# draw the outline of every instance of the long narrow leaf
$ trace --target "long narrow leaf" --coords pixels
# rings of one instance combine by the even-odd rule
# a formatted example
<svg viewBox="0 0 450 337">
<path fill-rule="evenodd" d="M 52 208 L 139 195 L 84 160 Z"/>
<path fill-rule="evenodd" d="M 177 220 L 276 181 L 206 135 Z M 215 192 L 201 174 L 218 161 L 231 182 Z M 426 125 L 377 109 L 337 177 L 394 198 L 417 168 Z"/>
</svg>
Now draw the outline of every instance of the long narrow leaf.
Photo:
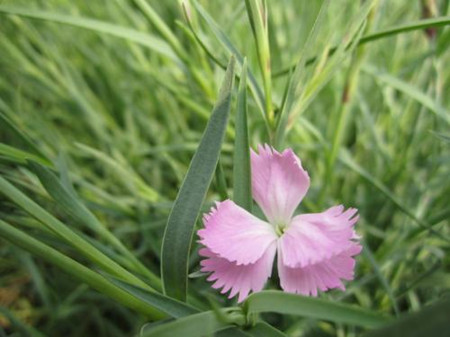
<svg viewBox="0 0 450 337">
<path fill-rule="evenodd" d="M 357 173 L 367 181 L 375 187 L 396 205 L 401 211 L 409 217 L 424 230 L 428 230 L 432 233 L 438 236 L 444 240 L 450 243 L 450 240 L 438 232 L 431 228 L 429 224 L 422 220 L 417 217 L 408 207 L 404 205 L 402 201 L 393 194 L 385 185 L 356 163 L 351 157 L 347 150 L 341 150 L 340 154 L 339 159 L 343 164 Z"/>
<path fill-rule="evenodd" d="M 189 252 L 194 228 L 199 212 L 212 178 L 218 161 L 228 119 L 230 108 L 234 76 L 234 69 L 235 61 L 233 56 L 228 66 L 217 101 L 197 150 L 193 158 L 168 219 L 162 246 L 162 261 L 161 270 L 164 293 L 181 301 L 186 299 Z"/>
<path fill-rule="evenodd" d="M 287 314 L 319 319 L 342 323 L 352 324 L 371 328 L 380 326 L 388 322 L 389 319 L 381 315 L 352 306 L 344 304 L 327 301 L 323 299 L 308 297 L 277 291 L 265 291 L 253 294 L 246 299 L 246 304 L 250 313 L 270 312 L 274 312 L 282 314 Z"/>
<path fill-rule="evenodd" d="M 80 236 L 37 204 L 6 180 L 0 176 L 0 193 L 11 200 L 33 217 L 40 221 L 44 226 L 76 249 L 90 260 L 111 274 L 135 284 L 151 289 L 151 287 L 101 252 Z"/>
<path fill-rule="evenodd" d="M 446 299 L 425 308 L 419 312 L 411 314 L 400 319 L 388 326 L 365 334 L 364 337 L 395 337 L 399 336 L 418 337 L 428 336 L 439 337 L 445 337 L 450 336 L 450 326 L 449 322 L 450 304 L 450 299 Z"/>
<path fill-rule="evenodd" d="M 174 318 L 178 318 L 195 314 L 199 312 L 199 310 L 185 303 L 176 300 L 156 292 L 151 292 L 139 287 L 134 286 L 130 284 L 114 278 L 108 278 L 110 281 L 122 289 L 144 302 Z"/>
<path fill-rule="evenodd" d="M 240 79 L 236 113 L 235 126 L 236 135 L 235 138 L 233 164 L 233 200 L 239 205 L 250 212 L 252 207 L 251 183 L 250 148 L 248 132 L 247 119 L 246 81 L 247 77 L 247 63 L 245 59 L 244 62 Z"/>
<path fill-rule="evenodd" d="M 192 1 L 194 6 L 200 15 L 207 23 L 216 37 L 219 41 L 225 48 L 230 54 L 235 56 L 238 64 L 242 67 L 244 60 L 244 58 L 237 48 L 234 45 L 220 27 L 208 13 L 204 9 L 196 0 Z M 265 116 L 264 112 L 265 110 L 265 98 L 263 92 L 257 82 L 253 74 L 249 71 L 247 71 L 248 79 L 248 83 L 250 88 L 252 92 L 256 103 L 259 108 L 264 118 Z M 204 44 L 201 45 L 204 47 Z"/>
<path fill-rule="evenodd" d="M 213 311 L 207 311 L 181 318 L 171 322 L 147 328 L 142 334 L 141 337 L 173 337 L 177 336 L 190 337 L 208 336 L 221 329 L 223 329 L 237 322 L 243 323 L 243 316 L 237 314 L 235 320 L 231 315 L 229 320 L 224 320 L 220 319 L 217 313 Z"/>
<path fill-rule="evenodd" d="M 29 235 L 15 228 L 4 221 L 0 220 L 0 236 L 7 240 L 13 244 L 20 247 L 41 258 L 55 265 L 71 275 L 79 279 L 100 292 L 137 311 L 143 314 L 148 315 L 156 319 L 164 317 L 164 314 L 146 303 L 132 296 L 127 292 L 114 285 L 102 276 L 59 252 L 45 244 L 35 239 Z"/>
<path fill-rule="evenodd" d="M 254 337 L 287 337 L 287 335 L 265 322 L 259 322 L 255 324 L 255 326 L 248 330 L 247 333 Z"/>
<path fill-rule="evenodd" d="M 50 170 L 43 166 L 29 161 L 29 165 L 35 174 L 36 174 L 46 190 L 52 197 L 70 216 L 97 233 L 110 244 L 123 254 L 135 265 L 138 271 L 144 274 L 151 281 L 151 285 L 156 288 L 160 288 L 160 282 L 159 278 L 141 264 L 139 260 L 124 246 L 120 240 L 116 237 L 104 226 L 97 219 L 81 201 L 77 196 L 73 195 L 73 192 L 68 190 L 62 185 L 58 179 Z"/>
<path fill-rule="evenodd" d="M 147 33 L 144 33 L 136 30 L 97 20 L 88 18 L 76 17 L 39 10 L 30 10 L 22 8 L 2 5 L 0 7 L 0 13 L 16 15 L 52 22 L 60 23 L 82 28 L 118 37 L 143 45 L 176 61 L 179 60 L 178 59 L 166 42 Z"/>
</svg>

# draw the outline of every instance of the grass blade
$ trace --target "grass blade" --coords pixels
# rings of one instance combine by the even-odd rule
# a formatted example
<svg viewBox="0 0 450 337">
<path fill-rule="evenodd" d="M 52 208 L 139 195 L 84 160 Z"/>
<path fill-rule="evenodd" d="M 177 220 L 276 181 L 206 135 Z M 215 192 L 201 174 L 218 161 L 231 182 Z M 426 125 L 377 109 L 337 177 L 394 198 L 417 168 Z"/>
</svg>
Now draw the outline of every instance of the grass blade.
<svg viewBox="0 0 450 337">
<path fill-rule="evenodd" d="M 446 16 L 443 17 L 433 18 L 416 21 L 409 23 L 389 28 L 372 33 L 362 37 L 358 43 L 359 45 L 374 41 L 380 39 L 397 35 L 399 34 L 417 30 L 423 30 L 428 28 L 439 27 L 443 26 L 450 25 L 450 17 Z"/>
<path fill-rule="evenodd" d="M 32 151 L 38 157 L 40 161 L 44 162 L 48 165 L 52 165 L 51 164 L 47 157 L 39 147 L 35 144 L 31 138 L 17 127 L 5 114 L 0 111 L 0 120 L 1 124 L 5 126 L 8 130 L 16 135 L 22 142 L 28 146 L 29 151 Z M 18 148 L 17 151 L 21 151 Z"/>
<path fill-rule="evenodd" d="M 117 279 L 108 277 L 109 280 L 120 288 L 137 298 L 153 307 L 154 307 L 168 315 L 175 318 L 178 318 L 195 314 L 199 312 L 197 309 L 187 304 L 173 299 L 156 292 L 150 292 L 142 288 L 134 286 L 130 284 Z"/>
<path fill-rule="evenodd" d="M 295 70 L 289 80 L 286 91 L 286 96 L 284 100 L 280 114 L 278 118 L 277 124 L 275 144 L 277 145 L 281 144 L 285 135 L 285 130 L 287 126 L 290 112 L 294 105 L 297 94 L 301 88 L 300 86 L 305 80 L 306 73 L 305 72 L 306 64 L 307 60 L 306 59 L 307 53 L 303 51 L 302 55 L 295 66 Z M 329 0 L 325 0 L 322 4 L 313 26 L 304 45 L 303 50 L 306 51 L 310 49 L 317 38 L 322 23 L 325 19 L 329 3 Z"/>
<path fill-rule="evenodd" d="M 214 20 L 204 9 L 196 0 L 192 1 L 197 11 L 200 15 L 206 22 L 211 29 L 214 34 L 219 41 L 231 55 L 234 55 L 238 64 L 242 67 L 244 60 L 244 58 L 237 48 L 233 44 L 217 23 Z M 253 74 L 249 71 L 247 72 L 248 78 L 248 83 L 250 88 L 252 92 L 256 103 L 264 119 L 265 117 L 264 111 L 265 101 L 264 95 L 255 78 Z M 201 43 L 202 47 L 206 46 L 202 43 Z M 211 54 L 210 52 L 207 54 Z"/>
<path fill-rule="evenodd" d="M 450 335 L 449 313 L 450 311 L 450 299 L 446 299 L 425 308 L 419 312 L 411 314 L 400 319 L 388 326 L 378 330 L 372 331 L 362 336 L 366 337 L 395 337 L 399 336 L 418 337 L 428 336 L 439 337 L 445 337 Z"/>
<path fill-rule="evenodd" d="M 110 35 L 128 40 L 145 46 L 175 61 L 179 61 L 177 57 L 166 42 L 154 36 L 130 28 L 118 26 L 118 25 L 87 18 L 79 17 L 75 17 L 67 15 L 52 13 L 40 10 L 29 10 L 16 7 L 1 5 L 0 8 L 0 13 L 9 14 L 52 22 L 65 24 L 76 27 L 88 29 L 97 32 Z"/>
<path fill-rule="evenodd" d="M 0 142 L 0 155 L 11 161 L 22 164 L 25 164 L 27 160 L 33 160 L 42 164 L 50 166 L 52 164 L 45 159 L 41 157 L 23 150 L 17 148 Z"/>
<path fill-rule="evenodd" d="M 253 327 L 247 331 L 251 336 L 256 337 L 286 337 L 287 335 L 265 322 L 260 322 L 256 323 L 254 327 Z"/>
<path fill-rule="evenodd" d="M 150 271 L 124 246 L 120 240 L 116 237 L 104 226 L 98 220 L 73 192 L 65 188 L 51 171 L 43 166 L 29 161 L 28 163 L 33 172 L 37 175 L 40 181 L 46 190 L 54 200 L 57 203 L 72 217 L 98 234 L 106 241 L 114 247 L 120 252 L 136 266 L 136 271 L 140 272 L 146 276 L 153 287 L 160 288 L 161 284 L 159 278 Z"/>
<path fill-rule="evenodd" d="M 0 191 L 3 195 L 11 200 L 29 214 L 36 219 L 52 232 L 69 244 L 75 248 L 86 257 L 95 263 L 109 273 L 137 285 L 151 289 L 152 288 L 101 252 L 76 233 L 37 204 L 26 196 L 19 190 L 6 180 L 0 176 Z"/>
<path fill-rule="evenodd" d="M 79 279 L 100 292 L 112 298 L 126 306 L 131 308 L 145 315 L 147 315 L 156 319 L 164 317 L 162 313 L 150 306 L 146 303 L 132 296 L 127 292 L 114 285 L 102 276 L 61 253 L 8 224 L 0 219 L 0 236 L 15 245 L 20 247 L 41 258 L 55 265 L 71 275 Z"/>
<path fill-rule="evenodd" d="M 398 35 L 399 34 L 405 33 L 417 30 L 424 30 L 428 28 L 442 27 L 443 26 L 450 25 L 450 17 L 445 16 L 441 17 L 421 20 L 402 25 L 384 29 L 364 36 L 360 38 L 357 44 L 358 46 L 367 43 L 375 41 L 381 39 Z M 295 68 L 297 66 L 294 64 L 290 66 L 278 71 L 274 72 L 273 77 L 281 76 L 289 73 L 290 70 Z M 317 57 L 312 57 L 305 62 L 306 66 L 310 65 L 315 62 Z M 330 55 L 337 51 L 337 47 L 331 47 L 329 53 Z"/>
<path fill-rule="evenodd" d="M 421 104 L 427 108 L 448 124 L 450 124 L 450 115 L 448 110 L 441 106 L 430 97 L 412 85 L 394 76 L 390 75 L 386 73 L 381 73 L 374 68 L 366 65 L 362 70 L 372 76 L 376 79 L 407 95 Z"/>
<path fill-rule="evenodd" d="M 193 337 L 208 336 L 219 330 L 238 322 L 242 324 L 244 318 L 242 314 L 236 313 L 236 315 L 229 313 L 226 320 L 219 319 L 218 313 L 211 311 L 204 312 L 184 317 L 168 323 L 147 328 L 141 335 L 141 337 L 172 337 L 176 336 Z M 226 314 L 225 310 L 223 313 Z"/>
<path fill-rule="evenodd" d="M 387 317 L 352 306 L 340 303 L 332 302 L 317 298 L 300 296 L 279 291 L 263 291 L 249 296 L 245 303 L 250 313 L 269 312 L 274 312 L 282 314 L 299 315 L 299 316 L 332 321 L 334 322 L 352 324 L 372 328 L 381 326 L 389 321 Z"/>
<path fill-rule="evenodd" d="M 201 207 L 215 170 L 218 161 L 228 119 L 230 108 L 234 76 L 234 56 L 229 63 L 222 85 L 219 96 L 197 150 L 192 160 L 169 217 L 164 236 L 161 253 L 162 257 L 161 270 L 164 293 L 169 296 L 182 301 L 186 299 L 188 267 L 188 260 L 194 227 Z"/>
<path fill-rule="evenodd" d="M 272 97 L 271 64 L 267 16 L 267 5 L 265 0 L 246 0 L 245 2 L 248 16 L 256 44 L 257 53 L 259 61 L 263 82 L 265 98 L 265 110 L 266 116 L 269 126 L 274 127 L 274 114 L 272 106 Z"/>
<path fill-rule="evenodd" d="M 382 182 L 378 180 L 374 177 L 368 172 L 357 164 L 351 157 L 348 151 L 342 150 L 341 151 L 339 158 L 341 162 L 349 168 L 357 173 L 381 192 L 395 205 L 405 214 L 409 217 L 424 230 L 427 230 L 436 235 L 445 241 L 449 242 L 450 240 L 444 236 L 440 233 L 431 228 L 429 224 L 420 219 L 391 192 Z"/>
<path fill-rule="evenodd" d="M 247 68 L 247 62 L 244 60 L 239 86 L 235 124 L 235 130 L 236 134 L 235 138 L 233 164 L 233 200 L 239 205 L 250 212 L 252 208 L 251 178 L 250 148 L 247 121 L 247 107 L 246 90 Z"/>
</svg>

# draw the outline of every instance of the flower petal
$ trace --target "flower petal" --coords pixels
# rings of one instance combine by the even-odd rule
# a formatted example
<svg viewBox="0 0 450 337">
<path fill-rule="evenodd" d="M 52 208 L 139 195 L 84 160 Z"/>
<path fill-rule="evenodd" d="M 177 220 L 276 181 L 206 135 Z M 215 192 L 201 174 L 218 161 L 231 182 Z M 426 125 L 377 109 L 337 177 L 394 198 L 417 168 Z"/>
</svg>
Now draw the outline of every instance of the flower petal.
<svg viewBox="0 0 450 337">
<path fill-rule="evenodd" d="M 230 289 L 229 299 L 238 294 L 238 302 L 242 302 L 248 295 L 250 291 L 257 292 L 262 290 L 271 273 L 276 250 L 276 244 L 274 241 L 264 252 L 260 259 L 251 264 L 243 265 L 239 265 L 224 258 L 222 258 L 212 252 L 208 248 L 204 248 L 199 251 L 200 255 L 206 257 L 201 263 L 201 272 L 212 272 L 207 281 L 215 281 L 212 287 L 216 289 L 222 288 L 221 293 L 227 293 Z"/>
<path fill-rule="evenodd" d="M 298 294 L 317 296 L 318 290 L 323 291 L 331 289 L 338 288 L 344 291 L 345 287 L 341 279 L 352 280 L 354 277 L 354 271 L 355 261 L 354 256 L 360 253 L 362 247 L 356 243 L 352 243 L 351 246 L 339 254 L 315 264 L 309 265 L 305 267 L 291 268 L 284 265 L 283 261 L 282 254 L 278 254 L 278 270 L 281 286 L 284 291 Z"/>
<path fill-rule="evenodd" d="M 353 229 L 354 224 L 357 222 L 356 209 L 351 208 L 344 212 L 344 206 L 335 206 L 322 213 L 310 214 L 303 214 L 295 217 L 279 240 L 279 246 L 282 252 L 283 265 L 293 268 L 301 268 L 321 262 L 341 253 L 354 243 L 352 242 L 358 238 Z"/>
<path fill-rule="evenodd" d="M 282 224 L 288 224 L 296 208 L 305 195 L 309 187 L 309 177 L 307 172 L 302 168 L 300 160 L 291 149 L 284 150 L 281 154 L 267 145 L 258 147 L 259 155 L 252 150 L 251 155 L 252 177 L 252 189 L 253 197 L 265 214 L 269 222 L 275 225 Z"/>
<path fill-rule="evenodd" d="M 200 242 L 205 246 L 213 253 L 238 265 L 255 263 L 264 253 L 271 244 L 276 241 L 277 237 L 271 225 L 257 218 L 230 200 L 226 200 L 216 204 L 216 209 L 213 208 L 209 214 L 205 214 L 203 221 L 204 221 L 205 228 L 198 231 Z"/>
</svg>

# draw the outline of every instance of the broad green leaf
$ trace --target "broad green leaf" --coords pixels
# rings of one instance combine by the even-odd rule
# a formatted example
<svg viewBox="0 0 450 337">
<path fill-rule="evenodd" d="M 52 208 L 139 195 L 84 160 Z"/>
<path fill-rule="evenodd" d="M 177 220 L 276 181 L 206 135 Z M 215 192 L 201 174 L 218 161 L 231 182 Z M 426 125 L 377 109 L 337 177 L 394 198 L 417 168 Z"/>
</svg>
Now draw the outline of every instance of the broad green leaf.
<svg viewBox="0 0 450 337">
<path fill-rule="evenodd" d="M 108 257 L 84 239 L 29 198 L 18 189 L 2 177 L 0 175 L 0 193 L 12 201 L 30 215 L 36 219 L 52 232 L 76 249 L 87 258 L 101 267 L 110 274 L 134 284 L 150 289 L 153 289 L 140 279 L 131 273 L 116 262 Z"/>
<path fill-rule="evenodd" d="M 178 318 L 195 314 L 199 312 L 199 310 L 185 303 L 176 300 L 159 293 L 155 292 L 151 292 L 139 287 L 134 286 L 128 283 L 122 281 L 118 279 L 108 277 L 109 280 L 120 288 L 129 293 L 135 297 L 164 313 L 174 318 Z"/>
<path fill-rule="evenodd" d="M 228 327 L 234 324 L 243 324 L 244 320 L 244 317 L 242 313 L 238 311 L 235 312 L 225 309 L 221 312 L 225 315 L 226 319 L 220 318 L 216 312 L 212 311 L 208 311 L 180 318 L 165 324 L 156 325 L 155 327 L 147 327 L 140 337 L 172 337 L 176 336 L 191 337 L 198 337 L 210 335 L 217 331 Z"/>
<path fill-rule="evenodd" d="M 215 170 L 218 161 L 230 110 L 231 99 L 234 76 L 234 57 L 232 57 L 228 66 L 220 91 L 219 96 L 199 145 L 190 164 L 189 168 L 171 211 L 165 231 L 163 240 L 161 258 L 161 270 L 164 293 L 178 300 L 185 301 L 186 297 L 189 253 L 195 224 Z"/>
<path fill-rule="evenodd" d="M 357 325 L 371 328 L 380 326 L 388 322 L 389 318 L 380 315 L 376 313 L 370 312 L 351 305 L 328 301 L 323 299 L 304 296 L 277 291 L 262 291 L 264 292 L 255 293 L 249 296 L 245 303 L 249 313 L 274 312 L 282 314 L 297 315 L 305 317 Z"/>
<path fill-rule="evenodd" d="M 136 266 L 137 271 L 145 275 L 150 281 L 152 286 L 159 289 L 161 285 L 159 278 L 150 271 L 124 246 L 120 240 L 116 237 L 103 225 L 97 219 L 73 192 L 64 187 L 56 176 L 50 170 L 43 166 L 30 161 L 28 163 L 30 167 L 37 176 L 44 187 L 49 194 L 54 200 L 58 204 L 74 219 L 80 223 L 86 226 L 98 234 L 106 241 L 120 252 Z"/>
<path fill-rule="evenodd" d="M 125 39 L 145 46 L 155 51 L 176 61 L 179 60 L 178 59 L 166 42 L 156 37 L 149 34 L 115 24 L 104 22 L 98 20 L 80 17 L 76 17 L 62 14 L 52 13 L 40 10 L 30 10 L 18 7 L 0 5 L 0 13 L 16 15 L 52 22 L 60 23 L 87 29 L 101 33 L 107 34 Z"/>
<path fill-rule="evenodd" d="M 233 199 L 236 203 L 238 205 L 251 212 L 252 206 L 251 180 L 250 148 L 247 121 L 247 110 L 246 89 L 247 67 L 247 61 L 244 60 L 239 86 L 235 123 L 235 130 L 236 134 L 235 138 L 233 164 Z"/>
<path fill-rule="evenodd" d="M 450 306 L 450 299 L 447 298 L 424 308 L 420 312 L 410 314 L 399 319 L 384 328 L 372 331 L 363 335 L 363 337 L 396 337 L 400 336 L 417 337 L 423 337 L 427 336 L 438 337 L 446 337 L 450 336 L 450 326 L 449 322 Z"/>
<path fill-rule="evenodd" d="M 0 221 L 0 236 L 13 244 L 26 250 L 34 255 L 39 257 L 53 264 L 102 293 L 114 299 L 122 304 L 135 310 L 145 315 L 158 319 L 164 317 L 163 313 L 147 304 L 146 302 L 132 296 L 128 293 L 110 282 L 102 276 L 47 245 L 37 240 L 31 236 L 1 220 Z"/>
</svg>

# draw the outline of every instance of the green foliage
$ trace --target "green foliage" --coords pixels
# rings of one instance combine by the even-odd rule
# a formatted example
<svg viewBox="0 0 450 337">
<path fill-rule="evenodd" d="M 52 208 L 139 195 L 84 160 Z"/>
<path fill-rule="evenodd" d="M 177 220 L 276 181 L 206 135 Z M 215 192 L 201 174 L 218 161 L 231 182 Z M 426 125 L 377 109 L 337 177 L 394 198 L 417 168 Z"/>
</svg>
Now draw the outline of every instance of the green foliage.
<svg viewBox="0 0 450 337">
<path fill-rule="evenodd" d="M 449 105 L 450 22 L 448 1 L 345 1 L 247 0 L 243 2 L 118 0 L 104 2 L 3 0 L 0 5 L 0 233 L 0 284 L 1 290 L 0 335 L 22 336 L 179 336 L 343 336 L 448 335 L 447 323 L 449 279 L 450 196 Z M 345 292 L 331 291 L 312 299 L 279 292 L 276 279 L 267 283 L 268 290 L 250 296 L 243 304 L 237 305 L 213 289 L 199 270 L 198 244 L 193 233 L 203 225 L 197 220 L 216 201 L 229 196 L 244 208 L 258 212 L 251 199 L 250 148 L 266 142 L 279 148 L 292 147 L 311 176 L 313 186 L 297 212 L 317 212 L 335 204 L 357 207 L 361 216 L 356 229 L 363 238 L 364 251 L 357 259 L 356 275 Z M 210 184 L 215 171 L 217 184 Z"/>
<path fill-rule="evenodd" d="M 218 162 L 229 115 L 234 78 L 235 59 L 231 57 L 220 91 L 219 96 L 199 145 L 191 162 L 182 185 L 170 213 L 163 240 L 161 251 L 161 270 L 164 293 L 174 298 L 182 301 L 186 300 L 189 253 L 195 224 Z"/>
</svg>

